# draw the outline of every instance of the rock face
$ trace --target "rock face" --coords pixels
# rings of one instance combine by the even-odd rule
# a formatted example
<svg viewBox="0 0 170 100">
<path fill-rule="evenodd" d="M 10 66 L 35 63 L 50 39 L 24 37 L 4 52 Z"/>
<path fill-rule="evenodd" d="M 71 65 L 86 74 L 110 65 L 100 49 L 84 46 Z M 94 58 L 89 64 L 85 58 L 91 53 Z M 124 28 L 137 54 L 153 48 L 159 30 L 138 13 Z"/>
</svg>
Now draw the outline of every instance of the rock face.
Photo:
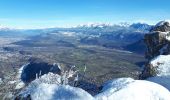
<svg viewBox="0 0 170 100">
<path fill-rule="evenodd" d="M 169 39 L 170 31 L 170 23 L 167 21 L 162 21 L 158 23 L 154 28 L 149 31 L 151 32 L 145 35 L 145 40 L 144 38 L 147 48 L 147 50 L 145 55 L 148 60 L 140 77 L 141 79 L 145 79 L 149 77 L 156 76 L 160 73 L 159 72 L 158 70 L 160 65 L 161 65 L 165 62 L 158 61 L 156 65 L 155 66 L 152 62 L 153 59 L 160 58 L 157 56 L 161 55 L 165 55 L 165 56 L 170 54 L 170 37 Z"/>
<path fill-rule="evenodd" d="M 166 46 L 167 47 L 166 45 L 170 43 L 166 40 L 166 34 L 165 34 L 161 32 L 155 31 L 157 32 L 151 32 L 150 34 L 146 34 L 145 37 L 145 42 L 147 46 L 146 57 L 147 59 L 151 59 L 161 54 L 167 54 L 170 52 L 166 50 L 168 49 L 166 48 L 165 47 L 166 51 L 161 52 L 161 49 Z M 169 49 L 169 44 L 168 47 Z"/>
<path fill-rule="evenodd" d="M 161 23 L 160 25 L 156 25 L 153 29 L 151 29 L 150 33 L 145 35 L 145 42 L 147 46 L 146 57 L 147 59 L 151 59 L 159 55 L 166 55 L 170 53 L 170 44 L 169 46 L 170 42 L 168 38 L 169 38 L 170 31 L 170 27 L 168 22 L 159 22 Z"/>
<path fill-rule="evenodd" d="M 156 25 L 156 26 L 151 29 L 151 31 L 156 31 L 165 32 L 170 31 L 170 22 L 169 24 L 170 21 L 162 21 L 160 22 Z"/>
</svg>

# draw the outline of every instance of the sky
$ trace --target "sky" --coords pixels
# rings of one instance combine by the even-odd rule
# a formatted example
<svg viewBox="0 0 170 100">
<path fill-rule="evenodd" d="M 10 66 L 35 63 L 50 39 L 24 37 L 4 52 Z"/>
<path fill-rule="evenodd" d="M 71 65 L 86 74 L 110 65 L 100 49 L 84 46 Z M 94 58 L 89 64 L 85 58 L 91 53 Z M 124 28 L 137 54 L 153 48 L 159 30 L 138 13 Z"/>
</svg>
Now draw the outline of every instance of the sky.
<svg viewBox="0 0 170 100">
<path fill-rule="evenodd" d="M 143 22 L 151 24 L 154 24 L 162 20 L 170 19 L 170 0 L 0 0 L 0 25 L 3 26 L 19 28 L 31 28 L 64 27 L 68 27 L 77 25 L 81 24 L 94 23 L 107 23 L 116 24 L 122 22 L 126 22 L 130 23 L 137 22 Z"/>
</svg>

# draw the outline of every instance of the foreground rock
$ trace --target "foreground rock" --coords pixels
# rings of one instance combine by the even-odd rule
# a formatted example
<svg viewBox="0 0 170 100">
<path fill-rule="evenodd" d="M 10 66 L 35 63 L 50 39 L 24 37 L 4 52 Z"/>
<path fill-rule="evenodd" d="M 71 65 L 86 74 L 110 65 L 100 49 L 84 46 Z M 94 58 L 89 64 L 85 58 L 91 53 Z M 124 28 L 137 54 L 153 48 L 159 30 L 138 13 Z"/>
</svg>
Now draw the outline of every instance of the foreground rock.
<svg viewBox="0 0 170 100">
<path fill-rule="evenodd" d="M 141 80 L 134 80 L 130 78 L 121 78 L 119 79 L 115 79 L 106 83 L 102 91 L 104 91 L 103 92 L 97 95 L 96 94 L 96 99 L 99 100 L 169 100 L 170 96 L 170 92 L 167 89 L 160 85 L 152 82 Z"/>
<path fill-rule="evenodd" d="M 160 25 L 154 27 L 150 32 L 151 33 L 146 34 L 145 37 L 145 42 L 147 46 L 146 57 L 147 58 L 150 60 L 151 59 L 159 55 L 166 55 L 170 53 L 170 43 L 169 39 L 170 35 L 170 29 L 169 22 L 159 22 L 162 24 L 157 23 Z M 168 27 L 167 25 L 168 23 Z"/>
<path fill-rule="evenodd" d="M 60 76 L 56 74 L 49 73 L 44 75 L 40 78 L 33 81 L 32 81 L 30 85 L 20 92 L 15 99 L 16 100 L 88 100 L 86 99 L 91 100 L 169 100 L 170 96 L 170 92 L 167 89 L 160 85 L 152 82 L 141 80 L 136 80 L 129 78 L 121 78 L 112 80 L 105 83 L 101 92 L 97 95 L 93 97 L 87 92 L 79 88 L 61 84 L 61 76 Z"/>
<path fill-rule="evenodd" d="M 163 22 L 158 23 L 152 31 L 151 34 L 146 35 L 145 38 L 146 43 L 148 47 L 148 52 L 147 50 L 146 57 L 148 58 L 148 62 L 144 68 L 143 72 L 142 73 L 140 78 L 143 79 L 147 79 L 149 81 L 157 83 L 165 87 L 170 91 L 170 23 L 165 21 L 161 21 Z"/>
<path fill-rule="evenodd" d="M 29 63 L 25 66 L 22 68 L 21 78 L 23 82 L 28 83 L 36 79 L 36 77 L 40 77 L 42 75 L 46 74 L 50 72 L 58 74 L 61 74 L 61 70 L 59 65 L 55 64 L 50 64 L 46 62 L 44 62 L 38 59 L 39 60 L 35 59 L 37 60 L 31 60 L 30 63 Z"/>
<path fill-rule="evenodd" d="M 146 57 L 148 60 L 148 62 L 144 68 L 144 69 L 140 78 L 142 79 L 146 79 L 146 78 L 160 75 L 161 72 L 162 74 L 164 70 L 168 71 L 168 63 L 170 51 L 170 29 L 169 22 L 163 21 L 165 22 L 160 22 L 152 29 L 150 33 L 145 35 L 145 42 L 147 46 Z"/>
<path fill-rule="evenodd" d="M 74 100 L 86 100 L 88 97 L 88 100 L 90 100 L 94 99 L 90 94 L 83 90 L 79 88 L 73 87 L 68 85 L 64 85 L 62 82 L 62 78 L 60 75 L 51 73 L 49 73 L 42 76 L 42 77 L 31 82 L 28 87 L 27 87 L 18 94 L 15 98 L 15 100 L 25 100 L 29 99 L 34 100 L 69 100 L 67 99 Z"/>
</svg>

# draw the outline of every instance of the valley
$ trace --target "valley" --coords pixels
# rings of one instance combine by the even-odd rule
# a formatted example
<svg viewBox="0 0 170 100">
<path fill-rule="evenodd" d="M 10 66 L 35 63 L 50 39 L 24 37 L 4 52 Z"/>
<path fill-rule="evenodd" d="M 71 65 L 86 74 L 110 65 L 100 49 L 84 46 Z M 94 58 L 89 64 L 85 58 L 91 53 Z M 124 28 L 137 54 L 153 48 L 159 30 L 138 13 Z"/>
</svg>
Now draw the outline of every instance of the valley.
<svg viewBox="0 0 170 100">
<path fill-rule="evenodd" d="M 14 34 L 7 36 L 1 36 L 1 42 L 0 47 L 1 51 L 0 64 L 1 68 L 0 73 L 2 81 L 3 79 L 2 87 L 0 91 L 2 95 L 9 96 L 17 93 L 15 89 L 17 84 L 20 84 L 15 80 L 20 80 L 17 75 L 18 71 L 22 65 L 29 63 L 33 59 L 40 59 L 40 63 L 44 64 L 44 62 L 49 64 L 58 63 L 60 64 L 62 68 L 67 69 L 70 67 L 75 65 L 75 69 L 79 71 L 80 75 L 84 70 L 85 65 L 86 67 L 86 71 L 83 77 L 83 81 L 88 83 L 93 84 L 99 88 L 102 84 L 108 80 L 116 78 L 125 77 L 131 77 L 137 79 L 141 73 L 142 67 L 145 62 L 145 59 L 142 53 L 133 52 L 139 48 L 137 47 L 130 51 L 126 51 L 129 49 L 124 49 L 124 46 L 129 45 L 134 43 L 138 40 L 141 40 L 143 36 L 141 33 L 136 33 L 136 30 L 127 27 L 117 26 L 106 26 L 103 28 L 97 26 L 93 27 L 86 28 L 58 29 L 47 29 L 42 31 L 46 32 L 41 34 L 42 30 L 31 30 L 32 34 L 35 32 L 35 35 L 27 35 L 22 36 L 18 37 L 19 36 Z M 117 28 L 113 30 L 108 30 L 107 27 Z M 124 30 L 129 30 L 129 34 L 128 32 Z M 100 35 L 96 33 L 101 32 Z M 132 37 L 137 39 L 131 39 Z M 30 32 L 29 30 L 25 32 Z M 118 29 L 121 28 L 121 30 Z"/>
</svg>

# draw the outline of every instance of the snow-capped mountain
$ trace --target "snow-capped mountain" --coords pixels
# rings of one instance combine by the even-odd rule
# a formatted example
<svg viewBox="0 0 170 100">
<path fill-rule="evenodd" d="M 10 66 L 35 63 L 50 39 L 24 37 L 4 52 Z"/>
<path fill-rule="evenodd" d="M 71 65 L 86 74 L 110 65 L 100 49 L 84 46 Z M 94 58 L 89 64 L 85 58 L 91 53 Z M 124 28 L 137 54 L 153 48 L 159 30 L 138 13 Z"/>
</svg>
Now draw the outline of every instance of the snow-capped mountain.
<svg viewBox="0 0 170 100">
<path fill-rule="evenodd" d="M 149 25 L 145 23 L 134 23 L 130 25 L 130 27 L 136 29 L 140 31 L 144 31 L 144 30 L 148 31 L 154 26 Z"/>
<path fill-rule="evenodd" d="M 84 28 L 82 27 L 86 28 L 84 27 L 88 28 L 93 27 L 98 27 L 102 28 L 106 26 L 111 26 L 111 24 L 101 23 L 88 23 L 86 24 L 82 24 L 74 27 L 77 28 L 75 27 Z"/>
<path fill-rule="evenodd" d="M 79 25 L 73 28 L 99 28 L 114 27 L 121 27 L 128 28 L 132 28 L 143 31 L 144 30 L 149 30 L 151 27 L 151 25 L 144 23 L 133 23 L 131 24 L 126 22 L 122 22 L 117 24 L 103 23 L 91 23 Z"/>
<path fill-rule="evenodd" d="M 4 31 L 15 30 L 15 29 L 8 27 L 0 25 L 0 31 Z"/>
</svg>

